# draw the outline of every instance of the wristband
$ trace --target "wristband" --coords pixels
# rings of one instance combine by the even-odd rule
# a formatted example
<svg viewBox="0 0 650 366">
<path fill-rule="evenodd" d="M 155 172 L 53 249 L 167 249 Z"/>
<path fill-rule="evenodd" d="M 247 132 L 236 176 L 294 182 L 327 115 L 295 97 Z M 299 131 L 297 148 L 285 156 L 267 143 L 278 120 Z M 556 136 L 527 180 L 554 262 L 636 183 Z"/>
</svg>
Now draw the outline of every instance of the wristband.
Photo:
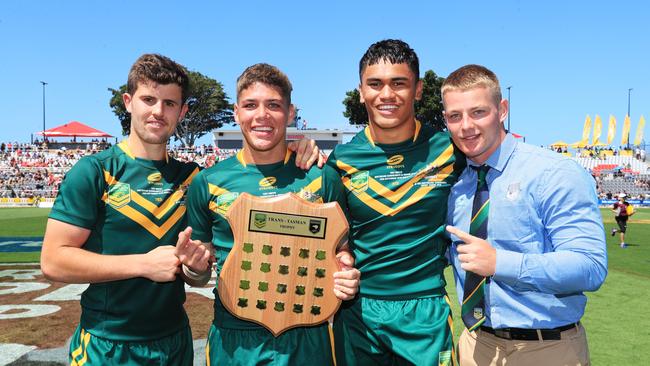
<svg viewBox="0 0 650 366">
<path fill-rule="evenodd" d="M 211 266 L 207 267 L 209 269 L 202 273 L 197 273 L 192 270 L 187 266 L 184 264 L 182 264 L 182 270 L 186 277 L 194 281 L 200 281 L 202 282 L 206 280 L 207 277 L 208 281 L 211 275 L 211 269 L 210 271 Z"/>
</svg>

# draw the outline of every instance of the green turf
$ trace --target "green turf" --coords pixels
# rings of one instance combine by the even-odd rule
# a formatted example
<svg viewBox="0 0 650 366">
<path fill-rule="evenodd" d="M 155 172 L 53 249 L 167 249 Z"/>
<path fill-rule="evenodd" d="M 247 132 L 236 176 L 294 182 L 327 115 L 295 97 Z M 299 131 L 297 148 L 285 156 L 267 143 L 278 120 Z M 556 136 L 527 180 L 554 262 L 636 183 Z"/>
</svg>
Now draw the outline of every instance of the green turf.
<svg viewBox="0 0 650 366">
<path fill-rule="evenodd" d="M 0 237 L 36 237 L 43 236 L 47 219 L 50 209 L 33 208 L 4 208 L 0 209 Z M 0 263 L 20 263 L 39 262 L 40 258 L 40 252 L 28 252 L 8 253 L 0 252 Z"/>
<path fill-rule="evenodd" d="M 16 252 L 10 253 L 0 252 L 0 263 L 36 263 L 40 261 L 40 252 Z"/>
<path fill-rule="evenodd" d="M 650 318 L 644 313 L 648 310 L 647 301 L 650 297 L 650 239 L 650 209 L 639 209 L 630 221 L 626 238 L 629 247 L 625 249 L 620 248 L 618 234 L 613 238 L 609 233 L 615 224 L 611 210 L 602 209 L 606 232 L 609 261 L 608 265 L 609 269 L 608 277 L 599 291 L 587 294 L 589 299 L 583 322 L 587 330 L 592 365 L 636 365 L 645 364 L 644 350 L 650 339 Z M 0 209 L 0 236 L 42 236 L 49 210 L 28 208 Z M 445 273 L 448 284 L 447 288 L 451 302 L 454 316 L 454 333 L 456 340 L 463 328 L 451 268 L 446 268 Z M 39 253 L 0 253 L 0 262 L 38 262 Z"/>
<path fill-rule="evenodd" d="M 47 219 L 50 209 L 34 208 L 2 208 L 0 211 L 0 237 L 43 236 Z"/>
</svg>

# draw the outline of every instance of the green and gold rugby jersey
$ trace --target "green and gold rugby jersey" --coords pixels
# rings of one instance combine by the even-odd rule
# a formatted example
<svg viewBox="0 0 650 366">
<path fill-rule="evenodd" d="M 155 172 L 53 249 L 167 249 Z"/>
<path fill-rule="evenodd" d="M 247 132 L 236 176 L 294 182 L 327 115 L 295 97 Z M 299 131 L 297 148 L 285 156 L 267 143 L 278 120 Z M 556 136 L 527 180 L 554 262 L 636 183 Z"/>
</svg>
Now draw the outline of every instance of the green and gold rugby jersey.
<svg viewBox="0 0 650 366">
<path fill-rule="evenodd" d="M 448 193 L 467 163 L 463 154 L 453 145 L 449 134 L 417 122 L 414 138 L 398 144 L 375 144 L 368 128 L 356 135 L 349 143 L 337 146 L 326 163 L 337 171 L 346 189 L 350 227 L 350 241 L 356 260 L 355 267 L 361 271 L 360 294 L 381 298 L 412 298 L 429 296 L 443 293 L 445 284 L 442 272 L 447 262 L 444 256 L 448 243 L 445 228 Z"/>
<path fill-rule="evenodd" d="M 180 231 L 186 227 L 185 210 L 185 193 L 192 179 L 199 171 L 198 165 L 179 162 L 171 158 L 161 161 L 153 161 L 135 158 L 124 142 L 100 153 L 82 158 L 66 175 L 49 217 L 64 222 L 91 230 L 90 235 L 82 248 L 96 253 L 108 255 L 122 255 L 146 253 L 161 245 L 175 245 Z M 81 327 L 94 335 L 112 340 L 139 341 L 157 339 L 178 331 L 188 325 L 188 319 L 183 307 L 185 299 L 184 282 L 180 277 L 171 282 L 157 283 L 145 278 L 134 278 L 124 280 L 91 284 L 81 297 Z"/>
<path fill-rule="evenodd" d="M 193 229 L 192 238 L 213 244 L 217 261 L 217 275 L 219 274 L 233 245 L 233 235 L 228 222 L 224 216 L 230 206 L 240 193 L 244 192 L 261 197 L 272 197 L 284 193 L 293 192 L 312 202 L 338 202 L 345 213 L 346 207 L 343 187 L 335 171 L 330 168 L 320 169 L 314 166 L 306 172 L 295 166 L 295 155 L 288 150 L 285 159 L 277 163 L 264 165 L 253 165 L 246 162 L 241 151 L 236 155 L 200 172 L 193 181 L 188 191 L 188 223 Z M 215 288 L 214 324 L 218 327 L 236 329 L 265 329 L 255 323 L 241 320 L 230 314 L 222 304 Z M 322 185 L 324 181 L 331 182 L 326 186 Z"/>
</svg>

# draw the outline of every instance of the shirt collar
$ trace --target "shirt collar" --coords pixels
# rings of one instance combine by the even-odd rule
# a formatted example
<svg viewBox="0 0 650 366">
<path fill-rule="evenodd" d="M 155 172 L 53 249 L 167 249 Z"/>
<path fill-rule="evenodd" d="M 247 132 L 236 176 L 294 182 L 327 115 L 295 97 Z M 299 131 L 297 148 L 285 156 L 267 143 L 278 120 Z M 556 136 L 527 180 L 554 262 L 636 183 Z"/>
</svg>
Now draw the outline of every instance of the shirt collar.
<svg viewBox="0 0 650 366">
<path fill-rule="evenodd" d="M 492 169 L 502 172 L 505 168 L 508 161 L 512 155 L 518 143 L 512 134 L 508 133 L 502 142 L 487 160 L 484 164 L 489 166 Z M 475 166 L 484 165 L 482 164 L 478 164 L 467 158 L 468 165 Z"/>
</svg>

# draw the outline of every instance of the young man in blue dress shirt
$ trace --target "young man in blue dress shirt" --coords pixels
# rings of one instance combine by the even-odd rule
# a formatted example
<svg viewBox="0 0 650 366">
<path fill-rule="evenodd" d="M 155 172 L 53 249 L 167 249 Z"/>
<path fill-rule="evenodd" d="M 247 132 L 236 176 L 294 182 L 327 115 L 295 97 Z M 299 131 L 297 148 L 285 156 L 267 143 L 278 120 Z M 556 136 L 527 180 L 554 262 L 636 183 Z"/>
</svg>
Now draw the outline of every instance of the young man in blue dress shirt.
<svg viewBox="0 0 650 366">
<path fill-rule="evenodd" d="M 463 304 L 463 291 L 467 273 L 471 272 L 486 278 L 482 309 L 474 314 L 485 316 L 473 331 L 465 329 L 459 340 L 460 365 L 589 365 L 589 355 L 585 330 L 579 322 L 584 312 L 587 298 L 582 292 L 598 290 L 607 275 L 607 260 L 604 231 L 593 180 L 577 163 L 559 154 L 520 142 L 505 130 L 503 124 L 508 112 L 508 101 L 502 99 L 498 79 L 493 72 L 480 65 L 467 65 L 451 73 L 442 86 L 445 119 L 454 142 L 467 156 L 468 167 L 453 188 L 449 200 L 448 227 L 453 243 L 449 250 L 460 300 Z M 477 189 L 477 170 L 471 168 L 483 165 L 489 166 L 486 178 L 489 195 L 489 202 L 486 240 L 469 234 L 474 196 Z"/>
</svg>

